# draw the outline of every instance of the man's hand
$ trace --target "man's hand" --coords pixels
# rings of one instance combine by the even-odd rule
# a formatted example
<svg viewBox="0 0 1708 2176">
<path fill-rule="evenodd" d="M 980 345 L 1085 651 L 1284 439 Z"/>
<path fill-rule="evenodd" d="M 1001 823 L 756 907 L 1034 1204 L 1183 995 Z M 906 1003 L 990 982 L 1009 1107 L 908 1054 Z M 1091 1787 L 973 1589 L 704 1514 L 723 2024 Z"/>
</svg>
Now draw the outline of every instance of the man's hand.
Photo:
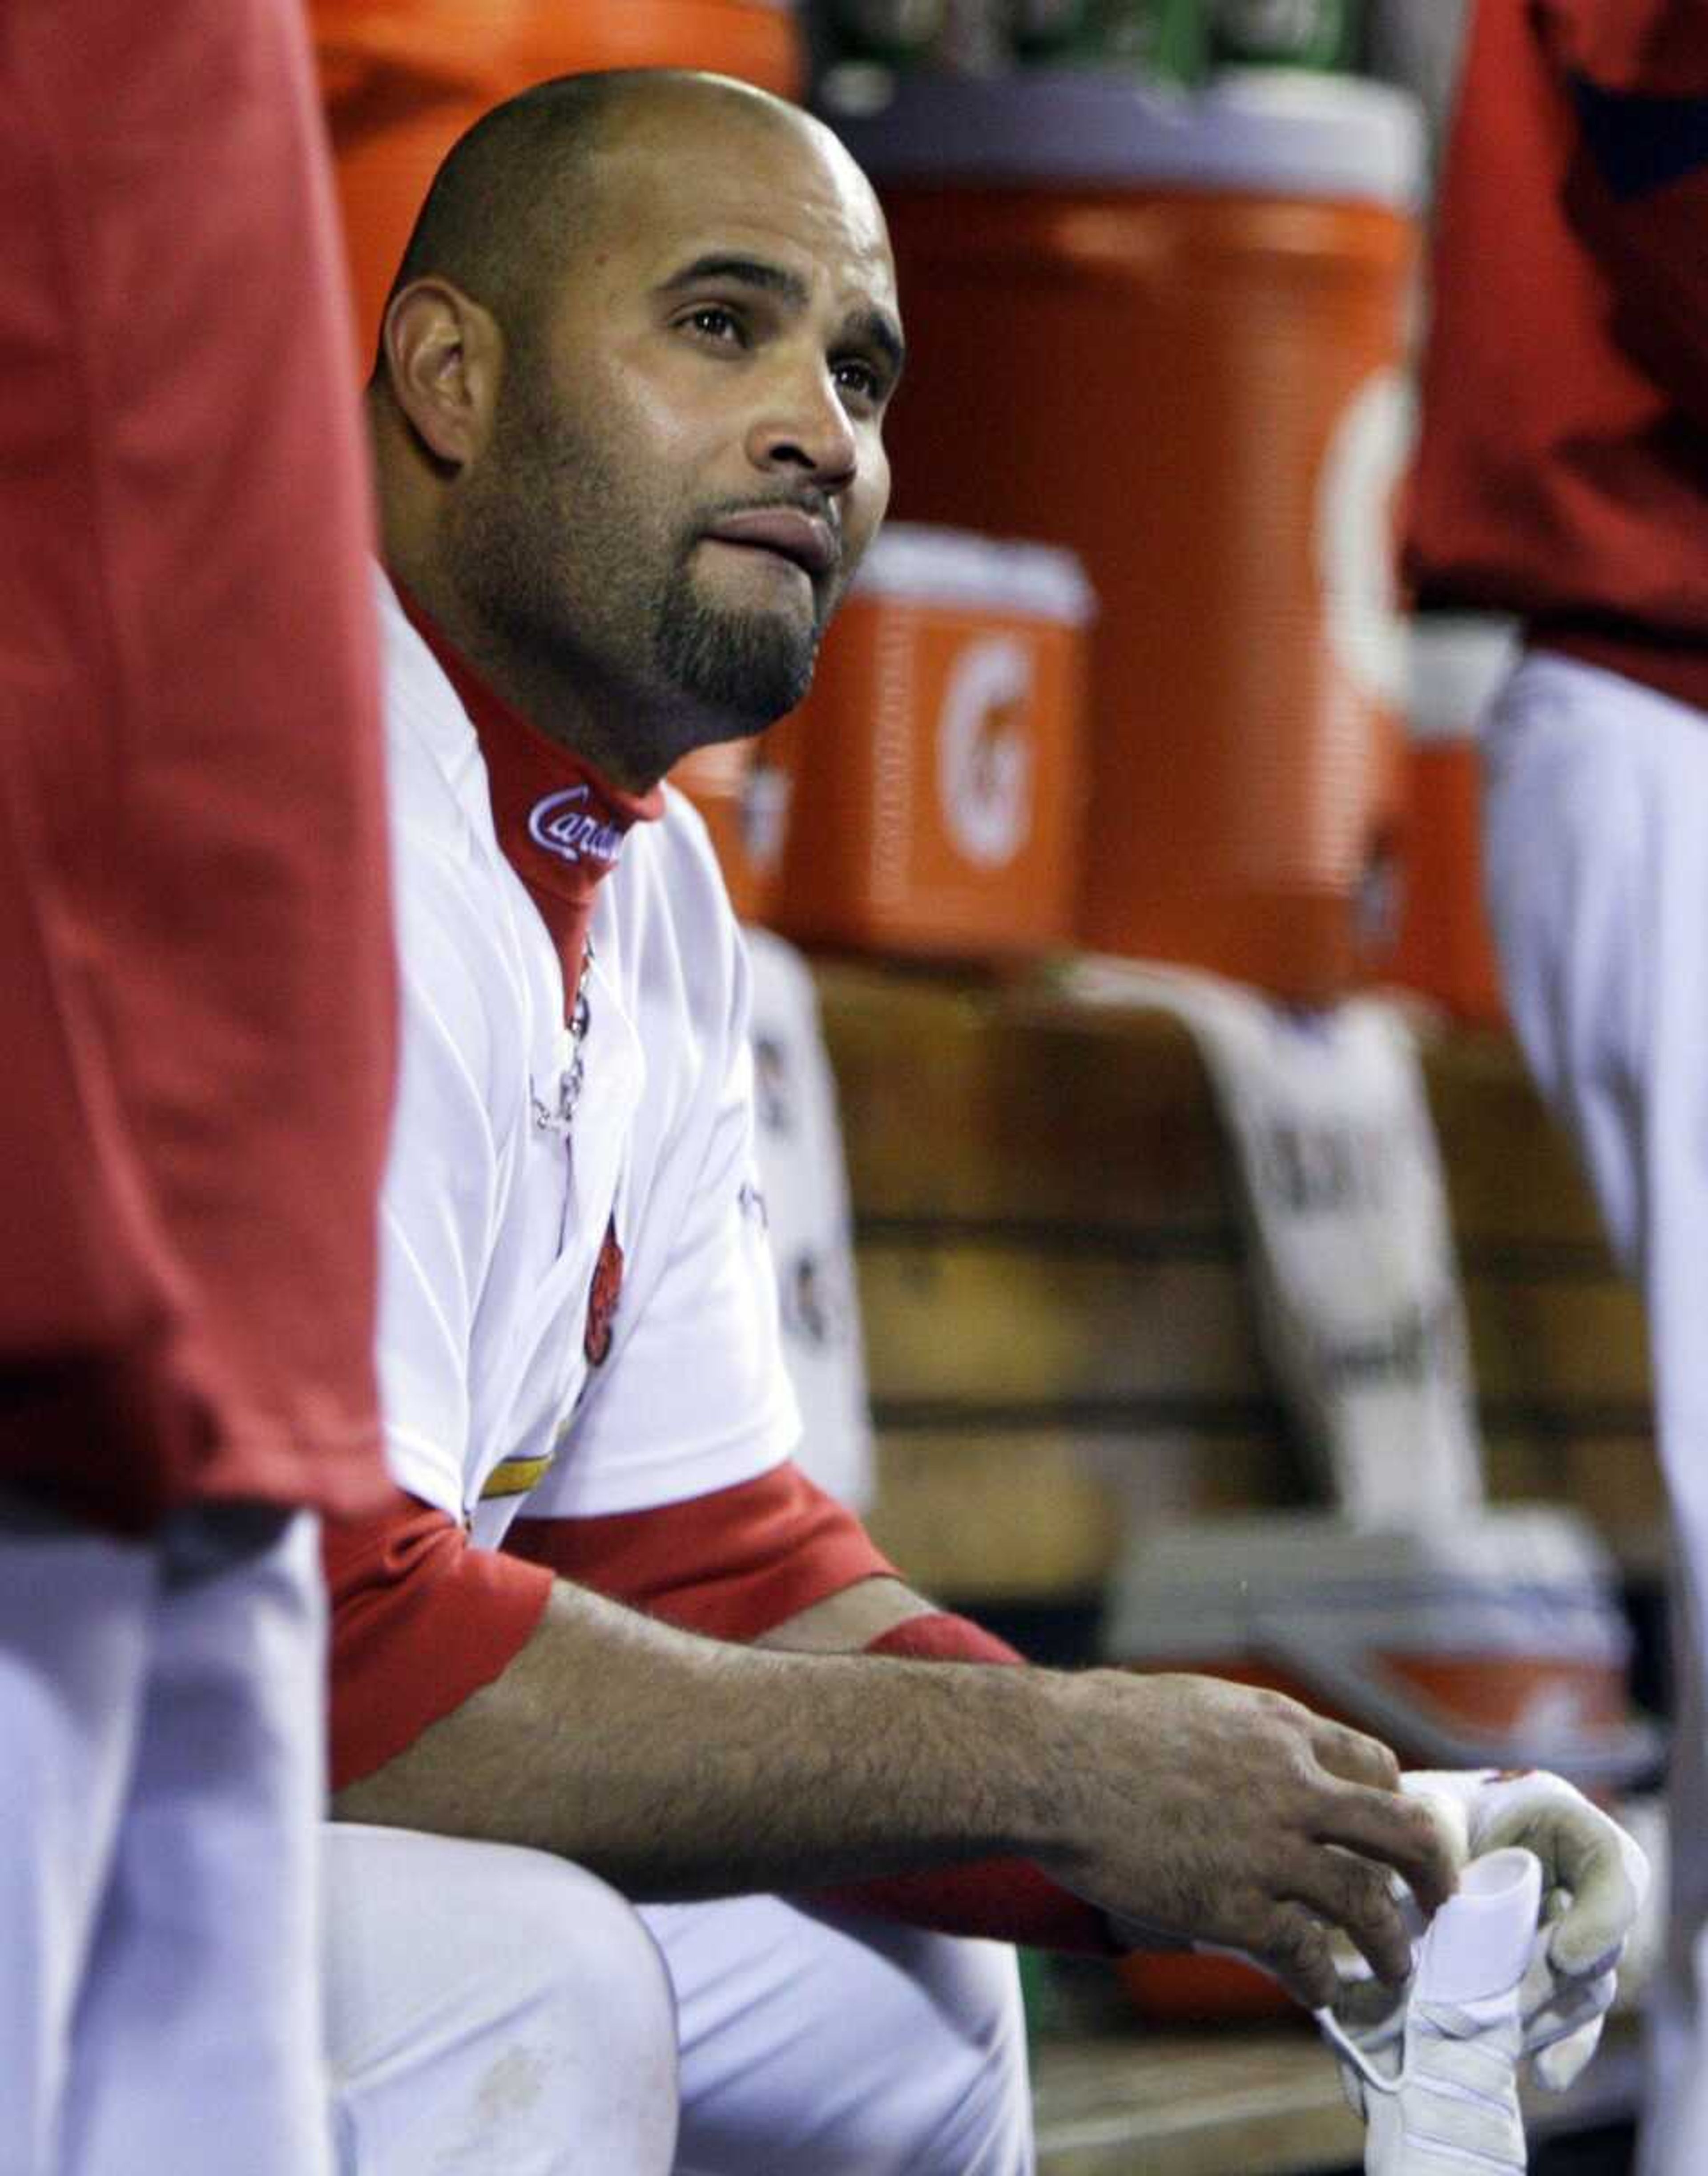
<svg viewBox="0 0 1708 2176">
<path fill-rule="evenodd" d="M 1411 1945 L 1389 1877 L 1400 1873 L 1428 1914 L 1452 1890 L 1454 1859 L 1427 1807 L 1400 1795 L 1398 1763 L 1376 1740 L 1320 1717 L 1285 1695 L 1204 1677 L 1096 1671 L 1056 1678 L 1063 1717 L 1059 1775 L 1070 1844 L 1045 1858 L 1047 1870 L 1103 1908 L 1136 1942 L 1189 1943 L 1239 1950 L 1270 1972 L 1303 2005 L 1319 2008 L 1336 1990 L 1330 1932 L 1343 1928 L 1380 1979 L 1399 1983 L 1410 1969 Z"/>
<path fill-rule="evenodd" d="M 1648 1862 L 1635 1839 L 1564 1780 L 1545 1771 L 1410 1771 L 1402 1779 L 1407 1795 L 1448 1809 L 1448 1820 L 1463 1831 L 1466 1859 L 1514 1844 L 1532 1851 L 1542 1863 L 1544 1899 L 1539 1934 L 1520 1994 L 1524 2051 L 1538 2085 L 1562 2092 L 1578 2076 L 1593 2054 L 1616 1990 L 1617 1968 L 1649 1885 Z"/>
</svg>

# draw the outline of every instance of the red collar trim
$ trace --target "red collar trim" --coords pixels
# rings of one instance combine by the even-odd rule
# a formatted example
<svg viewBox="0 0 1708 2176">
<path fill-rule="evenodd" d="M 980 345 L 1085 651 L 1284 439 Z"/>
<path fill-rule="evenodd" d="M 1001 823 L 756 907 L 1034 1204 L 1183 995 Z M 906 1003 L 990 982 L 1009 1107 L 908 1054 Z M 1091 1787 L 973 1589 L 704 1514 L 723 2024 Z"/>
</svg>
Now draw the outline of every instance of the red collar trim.
<svg viewBox="0 0 1708 2176">
<path fill-rule="evenodd" d="M 617 864 L 627 833 L 635 824 L 659 820 L 666 807 L 661 786 L 638 797 L 613 786 L 569 749 L 542 733 L 490 688 L 400 583 L 394 583 L 401 607 L 452 683 L 474 726 L 487 769 L 495 829 L 501 848 L 536 901 L 568 964 L 572 941 L 578 958 L 597 886 Z"/>
</svg>

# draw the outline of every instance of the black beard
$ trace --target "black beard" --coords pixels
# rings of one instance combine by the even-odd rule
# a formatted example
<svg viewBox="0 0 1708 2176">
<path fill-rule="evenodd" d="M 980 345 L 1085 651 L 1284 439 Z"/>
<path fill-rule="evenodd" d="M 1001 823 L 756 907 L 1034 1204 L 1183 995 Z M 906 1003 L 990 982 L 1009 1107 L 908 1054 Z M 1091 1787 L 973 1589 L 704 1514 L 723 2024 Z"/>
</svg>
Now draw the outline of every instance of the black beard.
<svg viewBox="0 0 1708 2176">
<path fill-rule="evenodd" d="M 660 601 L 654 623 L 657 661 L 664 677 L 701 712 L 726 721 L 736 733 L 759 732 L 792 710 L 804 699 L 811 684 L 819 644 L 819 628 L 791 626 L 778 616 L 715 608 L 694 596 L 685 579 L 676 582 Z"/>
<path fill-rule="evenodd" d="M 491 474 L 458 507 L 452 544 L 462 585 L 505 647 L 534 674 L 543 669 L 606 715 L 637 770 L 661 775 L 688 749 L 709 739 L 735 738 L 762 730 L 798 704 L 809 688 L 831 596 L 822 597 L 813 619 L 715 607 L 697 592 L 691 561 L 704 533 L 703 518 L 660 564 L 623 520 L 624 481 L 596 438 L 553 414 L 530 368 L 519 363 L 502 409 Z M 553 569 L 581 559 L 574 601 L 560 595 Z M 596 762 L 612 759 L 609 746 L 583 749 Z"/>
</svg>

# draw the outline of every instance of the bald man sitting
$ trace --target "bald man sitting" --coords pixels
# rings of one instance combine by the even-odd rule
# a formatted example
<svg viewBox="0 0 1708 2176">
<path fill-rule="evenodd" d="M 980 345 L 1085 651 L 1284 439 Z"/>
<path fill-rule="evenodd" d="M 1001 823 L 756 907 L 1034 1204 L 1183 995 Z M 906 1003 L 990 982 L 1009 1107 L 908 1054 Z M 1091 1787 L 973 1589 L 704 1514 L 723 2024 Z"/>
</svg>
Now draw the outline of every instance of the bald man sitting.
<svg viewBox="0 0 1708 2176">
<path fill-rule="evenodd" d="M 389 306 L 369 401 L 383 514 L 394 849 L 405 999 L 400 1117 L 384 1202 L 381 1375 L 397 1497 L 384 1516 L 331 1537 L 338 1824 L 330 1830 L 329 2022 L 345 2169 L 372 2176 L 700 2173 L 704 2176 L 1018 2176 L 1032 2161 L 1014 1939 L 1107 1952 L 1131 1925 L 1248 1950 L 1309 2003 L 1331 1993 L 1329 1929 L 1341 1927 L 1390 1981 L 1410 1960 L 1390 1873 L 1433 1907 L 1455 1878 L 1442 1841 L 1383 1748 L 1280 1698 L 1205 1679 L 1034 1671 L 972 1624 L 937 1611 L 800 1472 L 753 1157 L 744 951 L 701 826 L 661 778 L 691 748 L 762 729 L 805 693 L 819 637 L 883 516 L 889 486 L 881 426 L 903 359 L 895 275 L 877 203 L 835 139 L 791 106 L 721 79 L 654 73 L 562 79 L 498 109 L 453 151 L 420 218 Z"/>
</svg>

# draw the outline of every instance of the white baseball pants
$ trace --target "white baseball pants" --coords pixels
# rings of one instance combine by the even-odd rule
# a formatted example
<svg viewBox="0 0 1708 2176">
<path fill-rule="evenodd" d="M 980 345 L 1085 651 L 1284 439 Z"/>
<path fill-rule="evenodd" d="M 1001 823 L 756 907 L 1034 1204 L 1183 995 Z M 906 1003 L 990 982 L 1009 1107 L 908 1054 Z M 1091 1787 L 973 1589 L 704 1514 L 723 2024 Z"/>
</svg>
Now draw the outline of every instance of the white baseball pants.
<svg viewBox="0 0 1708 2176">
<path fill-rule="evenodd" d="M 1708 1340 L 1702 1315 L 1708 1291 L 1708 716 L 1621 677 L 1543 652 L 1522 662 L 1494 704 L 1485 739 L 1486 883 L 1511 1017 L 1542 1092 L 1571 1127 L 1591 1172 L 1613 1243 L 1645 1293 L 1651 1349 L 1658 1445 L 1672 1507 L 1676 1561 L 1673 1653 L 1679 1697 L 1669 1781 L 1673 1880 L 1666 1967 L 1651 1997 L 1651 2092 L 1640 2158 L 1643 2176 L 1699 2176 L 1708 2152 L 1708 1759 L 1702 1693 L 1708 1677 L 1703 1602 L 1708 1596 Z"/>
<path fill-rule="evenodd" d="M 1012 1951 L 760 1897 L 635 1911 L 583 1870 L 535 1852 L 341 1824 L 327 1831 L 329 2026 L 342 2176 L 1029 2176 L 1033 2165 L 1024 2028 Z"/>
<path fill-rule="evenodd" d="M 318 2001 L 318 1818 L 324 1801 L 324 1608 L 314 1516 L 226 1506 L 179 1514 L 148 1542 L 117 1542 L 0 1497 L 0 2176 L 310 2176 L 330 2170 Z"/>
</svg>

